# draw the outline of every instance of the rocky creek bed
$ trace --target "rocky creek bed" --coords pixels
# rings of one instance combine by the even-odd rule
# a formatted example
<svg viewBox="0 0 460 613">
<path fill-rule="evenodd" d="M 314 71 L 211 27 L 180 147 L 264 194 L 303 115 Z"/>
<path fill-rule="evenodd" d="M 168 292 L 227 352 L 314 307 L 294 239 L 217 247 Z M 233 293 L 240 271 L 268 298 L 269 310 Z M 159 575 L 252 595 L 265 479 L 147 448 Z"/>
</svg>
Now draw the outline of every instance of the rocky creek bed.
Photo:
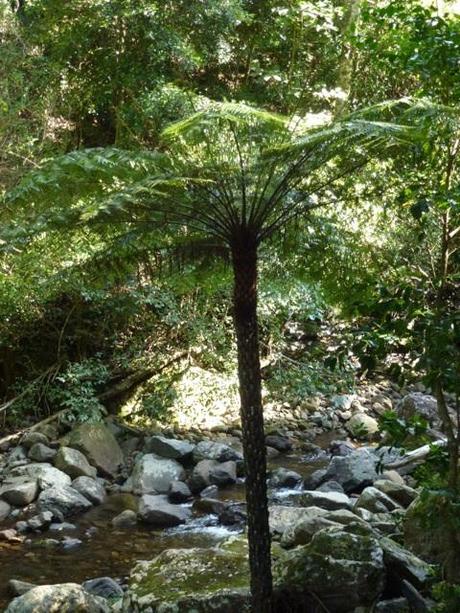
<svg viewBox="0 0 460 613">
<path fill-rule="evenodd" d="M 26 432 L 20 441 L 5 445 L 0 456 L 0 608 L 8 612 L 83 611 L 225 611 L 246 610 L 249 600 L 244 498 L 244 467 L 239 431 L 228 428 L 218 433 L 161 433 L 136 437 L 111 423 L 82 424 L 65 433 L 48 424 L 39 431 Z M 406 471 L 384 470 L 398 459 L 398 452 L 368 442 L 375 434 L 372 421 L 385 404 L 426 414 L 435 400 L 419 391 L 402 398 L 393 391 L 393 398 L 380 394 L 378 402 L 360 402 L 357 395 L 315 400 L 307 417 L 294 408 L 295 419 L 269 429 L 266 441 L 269 460 L 270 521 L 273 538 L 273 565 L 276 590 L 286 610 L 294 610 L 288 603 L 305 603 L 305 610 L 354 611 L 357 607 L 387 613 L 410 610 L 409 606 L 430 608 L 429 588 L 432 577 L 432 566 L 416 556 L 422 528 L 417 526 L 416 509 L 418 493 Z M 347 438 L 355 426 L 364 440 L 359 444 Z M 436 428 L 434 412 L 429 419 Z"/>
</svg>

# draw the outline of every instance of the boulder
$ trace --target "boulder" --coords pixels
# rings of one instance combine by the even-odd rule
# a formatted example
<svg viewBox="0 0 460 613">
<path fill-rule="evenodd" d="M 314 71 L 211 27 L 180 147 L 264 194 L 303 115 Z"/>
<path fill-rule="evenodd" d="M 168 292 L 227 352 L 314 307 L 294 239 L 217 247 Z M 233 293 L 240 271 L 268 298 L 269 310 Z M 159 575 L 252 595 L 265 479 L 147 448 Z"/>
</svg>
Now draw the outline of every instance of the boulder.
<svg viewBox="0 0 460 613">
<path fill-rule="evenodd" d="M 194 501 L 192 507 L 194 512 L 201 514 L 210 514 L 221 515 L 224 511 L 226 507 L 225 503 L 219 500 L 210 498 L 199 498 Z"/>
<path fill-rule="evenodd" d="M 331 455 L 345 456 L 353 453 L 356 449 L 354 444 L 348 441 L 336 440 L 330 443 L 328 450 Z"/>
<path fill-rule="evenodd" d="M 300 521 L 311 517 L 311 508 L 302 508 L 290 506 L 276 505 L 269 506 L 269 523 L 271 532 L 275 535 L 282 535 L 286 530 Z M 322 509 L 319 509 L 321 515 Z"/>
<path fill-rule="evenodd" d="M 397 598 L 386 600 L 381 601 L 376 604 L 374 609 L 374 613 L 411 613 L 411 608 L 407 599 L 403 597 Z"/>
<path fill-rule="evenodd" d="M 334 480 L 341 484 L 347 493 L 352 493 L 362 491 L 366 486 L 371 485 L 378 478 L 376 467 L 378 459 L 375 455 L 365 449 L 363 450 L 358 450 L 351 454 L 346 456 L 334 456 L 331 460 L 325 476 L 325 481 L 330 480 Z"/>
<path fill-rule="evenodd" d="M 231 526 L 240 525 L 244 525 L 247 520 L 246 505 L 243 503 L 234 502 L 225 504 L 225 508 L 223 510 L 219 515 L 219 521 L 222 525 Z"/>
<path fill-rule="evenodd" d="M 184 469 L 176 460 L 163 458 L 154 454 L 147 454 L 137 458 L 132 474 L 133 492 L 140 494 L 156 493 L 163 494 L 168 492 L 172 481 L 182 481 L 186 475 Z"/>
<path fill-rule="evenodd" d="M 85 613 L 109 613 L 109 608 L 104 600 L 90 594 L 83 589 L 80 585 L 71 583 L 66 584 L 48 585 L 34 587 L 21 596 L 14 599 L 7 608 L 5 613 L 74 613 L 78 612 Z"/>
<path fill-rule="evenodd" d="M 139 508 L 139 516 L 144 522 L 154 526 L 163 527 L 170 527 L 185 523 L 191 516 L 191 512 L 189 508 L 170 504 L 166 495 L 150 495 L 146 494 L 141 497 Z"/>
<path fill-rule="evenodd" d="M 328 510 L 349 509 L 349 510 L 353 507 L 349 497 L 343 493 L 335 491 L 326 492 L 315 490 L 313 491 L 304 491 L 293 497 L 292 499 L 297 506 L 306 507 L 314 506 Z"/>
<path fill-rule="evenodd" d="M 324 606 L 328 610 L 338 613 L 346 613 L 359 606 L 370 606 L 377 600 L 384 588 L 385 574 L 382 550 L 377 539 L 365 531 L 355 526 L 326 528 L 316 533 L 309 544 L 286 552 L 276 561 L 273 570 L 275 585 L 282 585 L 285 590 L 303 593 L 312 592 Z"/>
<path fill-rule="evenodd" d="M 386 513 L 402 508 L 399 504 L 376 487 L 371 486 L 364 489 L 358 499 L 355 506 L 356 509 L 363 508 L 373 513 Z"/>
<path fill-rule="evenodd" d="M 42 443 L 35 443 L 29 450 L 28 457 L 32 460 L 36 462 L 49 462 L 53 461 L 57 453 L 55 449 L 53 449 Z"/>
<path fill-rule="evenodd" d="M 197 463 L 203 460 L 214 460 L 218 462 L 239 461 L 243 459 L 242 455 L 237 451 L 228 445 L 221 443 L 209 441 L 202 441 L 196 445 L 193 451 L 193 460 Z"/>
<path fill-rule="evenodd" d="M 357 412 L 347 422 L 345 426 L 352 436 L 356 438 L 365 438 L 363 439 L 372 438 L 379 430 L 379 425 L 376 419 L 362 412 Z"/>
<path fill-rule="evenodd" d="M 187 441 L 175 439 L 169 439 L 162 436 L 152 436 L 146 440 L 144 447 L 144 453 L 153 453 L 161 457 L 183 461 L 191 457 L 195 446 Z"/>
<path fill-rule="evenodd" d="M 317 491 L 322 492 L 339 492 L 344 493 L 344 491 L 343 486 L 339 483 L 335 481 L 327 481 L 320 485 L 317 489 Z"/>
<path fill-rule="evenodd" d="M 405 579 L 419 589 L 425 588 L 434 578 L 434 567 L 428 564 L 407 550 L 391 539 L 385 537 L 380 540 L 380 544 L 383 550 L 385 565 L 390 576 L 398 580 Z"/>
<path fill-rule="evenodd" d="M 320 486 L 324 482 L 326 477 L 327 471 L 326 469 L 318 469 L 309 475 L 305 477 L 303 483 L 303 487 L 308 490 L 313 490 Z"/>
<path fill-rule="evenodd" d="M 107 426 L 103 423 L 83 423 L 72 430 L 67 437 L 67 445 L 80 451 L 84 454 L 90 463 L 95 466 L 102 476 L 110 478 L 114 477 L 118 472 L 123 462 L 123 453 L 115 437 Z"/>
<path fill-rule="evenodd" d="M 8 583 L 8 588 L 11 594 L 15 596 L 20 596 L 24 594 L 37 585 L 19 580 L 11 579 Z"/>
<path fill-rule="evenodd" d="M 424 419 L 432 426 L 436 425 L 439 420 L 437 406 L 437 402 L 434 396 L 429 395 L 418 392 L 414 392 L 405 396 L 398 404 L 396 408 L 396 414 L 406 420 L 415 417 L 420 417 Z"/>
<path fill-rule="evenodd" d="M 406 508 L 416 499 L 418 494 L 416 490 L 404 484 L 396 483 L 395 481 L 387 479 L 380 479 L 373 483 L 375 488 L 376 488 L 388 496 L 393 500 L 403 507 Z"/>
<path fill-rule="evenodd" d="M 308 544 L 311 540 L 314 534 L 320 530 L 327 527 L 340 526 L 355 524 L 360 525 L 366 528 L 366 523 L 350 511 L 346 510 L 329 511 L 315 507 L 310 507 L 308 511 L 301 520 L 288 527 L 281 537 L 281 544 L 285 547 L 289 547 Z"/>
<path fill-rule="evenodd" d="M 44 511 L 28 519 L 27 523 L 28 529 L 39 532 L 47 529 L 51 525 L 53 518 L 53 514 L 48 511 Z"/>
<path fill-rule="evenodd" d="M 16 467 L 8 472 L 7 479 L 18 477 L 24 477 L 25 480 L 37 480 L 41 490 L 56 486 L 59 487 L 69 486 L 71 483 L 71 477 L 48 463 L 33 463 L 22 466 Z"/>
<path fill-rule="evenodd" d="M 191 490 L 194 494 L 198 493 L 207 487 L 211 485 L 210 477 L 210 473 L 213 468 L 218 466 L 219 462 L 215 460 L 201 460 L 194 468 L 188 482 L 189 486 Z"/>
<path fill-rule="evenodd" d="M 137 514 L 134 510 L 126 509 L 120 513 L 112 519 L 112 524 L 114 528 L 119 529 L 125 529 L 134 528 L 137 524 Z"/>
<path fill-rule="evenodd" d="M 237 467 L 236 462 L 232 460 L 221 463 L 219 463 L 211 467 L 209 473 L 209 480 L 211 484 L 221 487 L 232 484 L 236 483 L 237 477 Z"/>
<path fill-rule="evenodd" d="M 47 437 L 43 434 L 39 432 L 35 431 L 29 432 L 24 433 L 21 439 L 20 444 L 23 448 L 30 449 L 34 444 L 40 443 L 44 445 L 48 445 L 49 441 Z"/>
<path fill-rule="evenodd" d="M 117 599 L 123 597 L 123 591 L 119 584 L 110 577 L 100 577 L 83 582 L 82 587 L 84 590 L 93 595 L 106 599 Z"/>
<path fill-rule="evenodd" d="M 42 511 L 50 511 L 54 513 L 56 509 L 60 513 L 65 517 L 70 516 L 88 510 L 92 505 L 90 501 L 70 486 L 62 487 L 58 486 L 43 490 L 39 496 L 37 506 Z"/>
<path fill-rule="evenodd" d="M 34 501 L 37 496 L 39 491 L 37 479 L 30 481 L 22 477 L 20 477 L 6 482 L 0 488 L 0 498 L 10 504 L 16 506 L 25 506 Z"/>
<path fill-rule="evenodd" d="M 83 476 L 90 477 L 96 477 L 96 471 L 89 463 L 85 455 L 76 449 L 68 447 L 61 447 L 56 456 L 54 463 L 57 468 L 67 474 L 73 479 Z"/>
<path fill-rule="evenodd" d="M 206 613 L 213 611 L 221 613 L 233 613 L 247 610 L 249 603 L 249 574 L 246 546 L 235 539 L 231 546 L 218 548 L 168 549 L 150 561 L 139 562 L 132 571 L 127 592 L 123 601 L 123 611 L 127 612 L 168 611 Z"/>
<path fill-rule="evenodd" d="M 6 519 L 10 513 L 11 512 L 11 508 L 9 504 L 3 500 L 0 500 L 0 522 Z"/>
<path fill-rule="evenodd" d="M 272 488 L 291 488 L 295 487 L 300 484 L 302 480 L 302 476 L 297 472 L 281 467 L 272 471 L 268 480 L 268 486 Z"/>
<path fill-rule="evenodd" d="M 288 437 L 281 435 L 273 434 L 265 436 L 265 444 L 270 447 L 274 448 L 281 453 L 285 453 L 289 452 L 292 448 L 292 443 Z"/>
<path fill-rule="evenodd" d="M 103 486 L 96 480 L 90 477 L 82 476 L 75 479 L 72 483 L 72 488 L 77 491 L 95 505 L 102 504 L 106 498 L 106 492 Z"/>
<path fill-rule="evenodd" d="M 170 485 L 168 493 L 168 498 L 170 502 L 174 504 L 178 504 L 186 502 L 192 498 L 192 494 L 187 484 L 181 481 L 173 481 Z"/>
</svg>

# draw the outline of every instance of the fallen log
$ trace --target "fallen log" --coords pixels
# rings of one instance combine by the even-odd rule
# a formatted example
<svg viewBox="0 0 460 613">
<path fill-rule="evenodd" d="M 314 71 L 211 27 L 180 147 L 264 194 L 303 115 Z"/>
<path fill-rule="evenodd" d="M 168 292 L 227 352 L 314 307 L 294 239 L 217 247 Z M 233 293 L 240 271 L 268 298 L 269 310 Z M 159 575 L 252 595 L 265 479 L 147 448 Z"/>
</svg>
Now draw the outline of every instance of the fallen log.
<svg viewBox="0 0 460 613">
<path fill-rule="evenodd" d="M 404 473 L 409 472 L 424 461 L 430 453 L 433 447 L 445 447 L 448 443 L 447 439 L 444 438 L 425 445 L 424 445 L 416 449 L 406 453 L 406 454 L 396 461 L 384 465 L 385 469 L 392 470 L 397 470 Z"/>
</svg>

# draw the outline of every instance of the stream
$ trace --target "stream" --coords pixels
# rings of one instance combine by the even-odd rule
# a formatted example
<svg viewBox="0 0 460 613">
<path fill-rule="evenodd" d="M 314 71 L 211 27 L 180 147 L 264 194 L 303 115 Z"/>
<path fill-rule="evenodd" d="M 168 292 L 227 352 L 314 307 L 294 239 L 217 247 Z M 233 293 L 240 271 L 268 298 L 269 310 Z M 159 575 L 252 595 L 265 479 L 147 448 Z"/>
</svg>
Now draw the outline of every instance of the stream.
<svg viewBox="0 0 460 613">
<path fill-rule="evenodd" d="M 194 517 L 184 525 L 168 529 L 152 529 L 140 522 L 135 528 L 116 530 L 111 523 L 112 518 L 125 509 L 135 509 L 137 498 L 131 494 L 111 494 L 105 503 L 75 518 L 75 529 L 65 529 L 58 532 L 49 531 L 45 534 L 28 534 L 28 541 L 22 544 L 0 542 L 0 610 L 4 610 L 12 598 L 8 588 L 9 579 L 17 579 L 36 584 L 47 584 L 73 582 L 78 584 L 97 577 L 108 576 L 123 584 L 136 562 L 140 560 L 151 559 L 164 550 L 174 548 L 212 547 L 232 535 L 242 531 L 240 527 L 226 527 L 218 524 L 217 517 L 212 515 Z M 296 471 L 304 477 L 325 466 L 329 460 L 326 455 L 319 456 L 281 455 L 269 461 L 270 470 L 281 467 Z M 244 501 L 244 484 L 240 483 L 220 490 L 217 498 L 227 501 Z M 46 539 L 60 538 L 66 536 L 83 542 L 67 549 L 62 546 L 45 547 L 40 543 Z M 271 499 L 287 498 L 281 504 L 289 504 L 288 499 L 293 490 L 279 490 L 268 492 Z M 331 432 L 318 438 L 315 443 L 324 448 L 337 436 Z"/>
</svg>

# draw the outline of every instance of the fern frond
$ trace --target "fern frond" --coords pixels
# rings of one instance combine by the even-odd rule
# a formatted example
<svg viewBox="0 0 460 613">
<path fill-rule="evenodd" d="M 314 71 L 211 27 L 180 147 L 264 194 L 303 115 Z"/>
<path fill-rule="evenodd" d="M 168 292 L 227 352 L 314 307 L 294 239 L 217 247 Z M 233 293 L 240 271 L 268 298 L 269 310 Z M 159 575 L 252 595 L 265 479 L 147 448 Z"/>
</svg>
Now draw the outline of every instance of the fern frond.
<svg viewBox="0 0 460 613">
<path fill-rule="evenodd" d="M 420 135 L 418 130 L 412 126 L 380 121 L 372 121 L 364 119 L 357 119 L 333 124 L 328 127 L 313 128 L 289 142 L 266 149 L 263 154 L 266 158 L 285 153 L 293 153 L 297 154 L 303 150 L 306 151 L 322 145 L 333 143 L 335 148 L 352 143 L 366 145 L 375 145 L 392 142 L 400 142 L 411 143 L 418 139 Z"/>
<path fill-rule="evenodd" d="M 256 108 L 241 103 L 217 102 L 213 102 L 208 108 L 197 112 L 183 120 L 171 124 L 163 131 L 162 136 L 164 141 L 169 142 L 198 130 L 201 131 L 211 126 L 215 126 L 219 123 L 229 123 L 235 126 L 242 126 L 254 124 L 258 124 L 267 128 L 286 128 L 289 122 L 287 118 L 280 115 Z"/>
<path fill-rule="evenodd" d="M 49 202 L 53 197 L 58 196 L 61 202 L 83 197 L 88 194 L 94 194 L 101 191 L 116 180 L 123 182 L 137 180 L 148 175 L 162 173 L 170 166 L 169 158 L 165 154 L 154 151 L 127 151 L 114 148 L 94 148 L 75 151 L 65 155 L 46 161 L 41 168 L 26 175 L 15 188 L 6 195 L 5 201 L 7 206 L 24 203 L 31 204 L 45 199 Z"/>
</svg>

